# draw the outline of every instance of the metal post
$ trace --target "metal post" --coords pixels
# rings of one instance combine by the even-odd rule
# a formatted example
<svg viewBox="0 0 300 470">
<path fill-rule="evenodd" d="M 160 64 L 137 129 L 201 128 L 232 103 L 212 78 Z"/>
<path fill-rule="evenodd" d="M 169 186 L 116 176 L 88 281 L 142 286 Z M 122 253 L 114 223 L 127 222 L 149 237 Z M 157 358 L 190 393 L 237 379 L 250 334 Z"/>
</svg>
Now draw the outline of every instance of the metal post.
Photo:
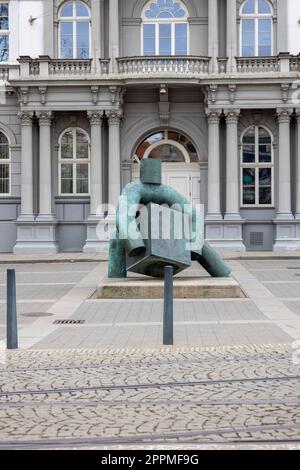
<svg viewBox="0 0 300 470">
<path fill-rule="evenodd" d="M 173 274 L 174 274 L 173 270 L 173 266 L 165 266 L 164 271 L 164 306 L 163 329 L 163 345 L 174 345 L 173 330 Z"/>
<path fill-rule="evenodd" d="M 18 349 L 17 325 L 17 319 L 16 296 L 16 289 L 15 270 L 10 268 L 7 272 L 7 349 Z"/>
</svg>

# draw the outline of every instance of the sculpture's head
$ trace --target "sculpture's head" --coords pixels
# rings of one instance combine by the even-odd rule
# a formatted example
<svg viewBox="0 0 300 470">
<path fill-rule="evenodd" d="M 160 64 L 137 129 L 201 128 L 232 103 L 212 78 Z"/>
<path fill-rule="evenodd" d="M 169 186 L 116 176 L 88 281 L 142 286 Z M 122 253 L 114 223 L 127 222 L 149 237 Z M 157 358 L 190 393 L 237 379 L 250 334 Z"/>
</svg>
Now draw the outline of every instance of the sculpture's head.
<svg viewBox="0 0 300 470">
<path fill-rule="evenodd" d="M 160 159 L 156 159 L 146 158 L 147 159 L 142 159 L 140 165 L 140 179 L 142 183 L 147 183 L 160 185 L 161 183 L 162 167 L 162 163 Z"/>
</svg>

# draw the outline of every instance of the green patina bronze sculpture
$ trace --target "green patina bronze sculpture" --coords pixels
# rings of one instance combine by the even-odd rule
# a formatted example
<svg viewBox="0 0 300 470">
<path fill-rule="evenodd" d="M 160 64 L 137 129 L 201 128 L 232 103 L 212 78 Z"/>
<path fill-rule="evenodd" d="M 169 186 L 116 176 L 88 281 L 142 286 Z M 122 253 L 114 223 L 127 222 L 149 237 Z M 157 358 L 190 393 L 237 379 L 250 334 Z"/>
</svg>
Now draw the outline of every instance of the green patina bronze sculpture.
<svg viewBox="0 0 300 470">
<path fill-rule="evenodd" d="M 161 183 L 161 159 L 142 159 L 140 167 L 140 180 L 129 184 L 123 189 L 116 215 L 116 229 L 110 238 L 109 261 L 109 278 L 125 278 L 130 271 L 155 277 L 162 278 L 165 265 L 172 265 L 175 274 L 190 266 L 192 261 L 198 261 L 209 274 L 214 277 L 228 277 L 230 273 L 230 267 L 204 238 L 204 221 L 197 209 L 190 204 L 188 200 L 174 189 Z M 169 232 L 167 237 L 163 236 L 163 232 Z M 153 236 L 153 230 L 156 229 L 157 235 Z"/>
</svg>

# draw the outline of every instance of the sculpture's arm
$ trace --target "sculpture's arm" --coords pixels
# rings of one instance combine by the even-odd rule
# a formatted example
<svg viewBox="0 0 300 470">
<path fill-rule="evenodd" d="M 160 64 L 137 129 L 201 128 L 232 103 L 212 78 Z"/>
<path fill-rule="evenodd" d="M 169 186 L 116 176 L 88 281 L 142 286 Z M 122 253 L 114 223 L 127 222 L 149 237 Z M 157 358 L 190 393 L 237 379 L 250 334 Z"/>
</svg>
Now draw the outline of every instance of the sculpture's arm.
<svg viewBox="0 0 300 470">
<path fill-rule="evenodd" d="M 145 249 L 145 244 L 137 224 L 136 215 L 137 207 L 139 206 L 142 195 L 142 189 L 143 185 L 139 182 L 134 182 L 128 184 L 124 189 L 120 198 L 117 213 L 117 219 L 116 221 L 120 239 L 124 240 L 126 250 L 129 256 L 135 256 Z"/>
</svg>

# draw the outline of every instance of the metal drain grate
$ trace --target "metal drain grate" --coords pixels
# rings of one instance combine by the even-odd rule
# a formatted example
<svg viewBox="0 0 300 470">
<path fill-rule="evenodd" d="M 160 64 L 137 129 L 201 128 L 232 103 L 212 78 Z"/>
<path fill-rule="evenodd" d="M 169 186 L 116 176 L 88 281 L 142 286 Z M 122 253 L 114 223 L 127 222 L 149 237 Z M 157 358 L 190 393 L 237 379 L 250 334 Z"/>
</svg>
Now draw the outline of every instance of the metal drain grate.
<svg viewBox="0 0 300 470">
<path fill-rule="evenodd" d="M 56 324 L 65 325 L 77 325 L 84 324 L 85 322 L 85 320 L 56 320 L 52 323 Z"/>
</svg>

